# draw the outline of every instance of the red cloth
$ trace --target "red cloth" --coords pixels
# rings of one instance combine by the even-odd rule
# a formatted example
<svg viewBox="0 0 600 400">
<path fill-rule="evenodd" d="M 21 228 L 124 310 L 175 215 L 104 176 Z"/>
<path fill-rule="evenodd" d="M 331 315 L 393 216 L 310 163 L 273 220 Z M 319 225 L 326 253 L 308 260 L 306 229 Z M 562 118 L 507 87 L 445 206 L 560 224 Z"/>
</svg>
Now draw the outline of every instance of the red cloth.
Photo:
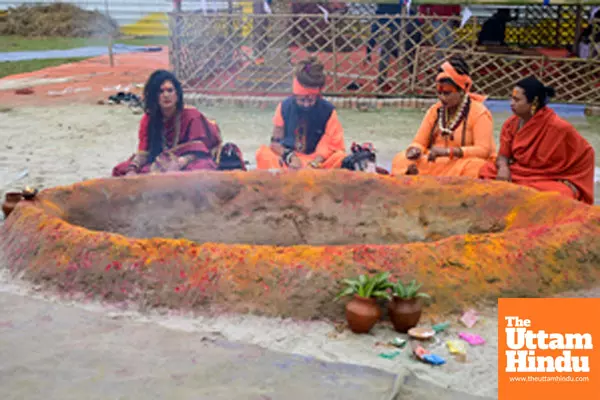
<svg viewBox="0 0 600 400">
<path fill-rule="evenodd" d="M 457 16 L 461 14 L 461 5 L 446 5 L 426 4 L 423 5 L 419 6 L 419 12 L 425 15 L 445 16 L 446 17 L 453 16 Z"/>
<path fill-rule="evenodd" d="M 512 181 L 517 184 L 521 184 L 543 190 L 547 187 L 554 186 L 564 180 L 568 181 L 579 189 L 579 199 L 589 204 L 594 204 L 594 177 L 595 153 L 592 147 L 577 131 L 570 123 L 562 119 L 548 106 L 540 110 L 519 130 L 519 117 L 513 116 L 504 123 L 501 133 L 499 154 L 515 161 L 510 166 Z M 497 169 L 494 163 L 489 162 L 480 170 L 480 176 L 485 179 L 496 179 Z M 549 181 L 555 185 L 542 184 Z"/>
<path fill-rule="evenodd" d="M 216 169 L 216 165 L 213 160 L 212 153 L 222 142 L 219 128 L 216 123 L 207 119 L 201 112 L 194 108 L 186 107 L 181 114 L 181 120 L 180 135 L 176 143 L 175 117 L 165 123 L 164 128 L 167 151 L 179 157 L 191 153 L 197 154 L 198 158 L 187 165 L 185 170 L 206 169 Z M 148 130 L 149 116 L 145 113 L 140 122 L 138 134 L 139 138 L 138 149 L 139 152 L 149 152 L 149 147 Z M 113 169 L 113 176 L 121 176 L 125 174 L 133 157 L 117 166 Z M 150 163 L 141 167 L 140 172 L 144 173 L 150 171 Z"/>
</svg>

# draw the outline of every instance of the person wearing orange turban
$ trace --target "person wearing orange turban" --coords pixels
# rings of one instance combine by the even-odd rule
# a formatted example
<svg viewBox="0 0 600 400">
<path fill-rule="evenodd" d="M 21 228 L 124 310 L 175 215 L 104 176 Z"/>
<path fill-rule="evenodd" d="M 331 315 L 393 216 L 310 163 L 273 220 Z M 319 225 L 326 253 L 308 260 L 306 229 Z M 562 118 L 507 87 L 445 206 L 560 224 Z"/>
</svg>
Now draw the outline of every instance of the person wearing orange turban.
<svg viewBox="0 0 600 400">
<path fill-rule="evenodd" d="M 340 168 L 345 155 L 344 133 L 334 106 L 322 97 L 322 90 L 325 84 L 325 75 L 323 69 L 323 65 L 313 57 L 299 64 L 293 82 L 293 95 L 286 99 L 277 106 L 273 120 L 274 127 L 270 146 L 263 145 L 256 152 L 257 169 L 263 169 Z"/>
<path fill-rule="evenodd" d="M 471 92 L 472 82 L 466 62 L 459 56 L 454 56 L 441 65 L 441 70 L 436 79 L 437 90 L 439 101 L 429 109 L 413 141 L 407 150 L 395 155 L 392 164 L 392 175 L 465 176 L 475 178 L 479 177 L 479 171 L 484 164 L 495 156 L 495 146 L 493 134 L 493 120 L 490 112 L 483 103 L 486 97 Z"/>
</svg>

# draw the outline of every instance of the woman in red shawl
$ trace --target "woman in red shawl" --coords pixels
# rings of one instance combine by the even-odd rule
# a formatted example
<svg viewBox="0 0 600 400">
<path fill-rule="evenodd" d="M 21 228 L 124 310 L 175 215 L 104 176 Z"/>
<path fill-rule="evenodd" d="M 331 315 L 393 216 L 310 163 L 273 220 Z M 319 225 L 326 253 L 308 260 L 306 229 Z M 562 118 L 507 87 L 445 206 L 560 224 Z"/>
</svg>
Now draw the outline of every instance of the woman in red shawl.
<svg viewBox="0 0 600 400">
<path fill-rule="evenodd" d="M 515 115 L 509 118 L 502 127 L 499 154 L 495 162 L 490 162 L 483 166 L 480 172 L 481 178 L 507 181 L 526 186 L 542 191 L 557 192 L 568 197 L 590 204 L 594 204 L 594 172 L 595 154 L 593 148 L 576 130 L 571 124 L 561 118 L 547 106 L 548 99 L 554 95 L 554 89 L 545 86 L 534 77 L 529 77 L 517 83 L 512 93 L 511 108 Z"/>
<path fill-rule="evenodd" d="M 212 158 L 221 144 L 221 138 L 218 126 L 207 118 L 195 108 L 184 107 L 183 98 L 183 91 L 180 83 L 172 73 L 164 70 L 157 70 L 149 78 L 144 89 L 145 113 L 140 123 L 138 151 L 127 161 L 121 163 L 113 169 L 113 176 L 119 176 L 153 172 L 184 171 L 203 169 L 216 169 L 217 166 Z"/>
</svg>

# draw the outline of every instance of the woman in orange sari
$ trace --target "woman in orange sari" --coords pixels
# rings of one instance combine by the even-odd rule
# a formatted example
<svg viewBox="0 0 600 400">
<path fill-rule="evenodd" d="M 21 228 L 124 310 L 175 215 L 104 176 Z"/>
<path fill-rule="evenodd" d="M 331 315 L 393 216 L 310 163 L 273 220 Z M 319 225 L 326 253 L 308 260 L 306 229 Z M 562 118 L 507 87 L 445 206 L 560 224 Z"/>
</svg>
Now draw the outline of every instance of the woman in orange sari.
<svg viewBox="0 0 600 400">
<path fill-rule="evenodd" d="M 273 120 L 274 128 L 270 146 L 263 145 L 256 152 L 257 169 L 263 169 L 340 168 L 345 157 L 344 133 L 334 106 L 322 97 L 322 90 L 325 84 L 324 66 L 313 57 L 299 63 L 293 82 L 293 94 L 277 106 Z"/>
<path fill-rule="evenodd" d="M 481 178 L 507 181 L 526 186 L 542 191 L 556 192 L 568 197 L 590 204 L 594 204 L 594 179 L 595 153 L 592 147 L 577 131 L 571 124 L 561 118 L 547 106 L 547 102 L 554 94 L 554 89 L 545 86 L 534 77 L 529 77 L 517 83 L 512 93 L 511 108 L 514 114 L 504 123 L 501 133 L 499 154 L 495 162 L 489 162 L 480 171 Z"/>
<path fill-rule="evenodd" d="M 144 88 L 145 113 L 141 120 L 138 133 L 139 139 L 137 152 L 128 160 L 121 163 L 114 167 L 112 175 L 117 176 L 131 175 L 152 172 L 185 171 L 218 168 L 213 158 L 222 142 L 219 127 L 196 109 L 191 107 L 184 107 L 183 98 L 183 91 L 180 83 L 171 72 L 163 70 L 157 70 L 149 78 Z"/>
<path fill-rule="evenodd" d="M 407 150 L 396 155 L 392 164 L 392 175 L 466 176 L 476 178 L 482 165 L 494 156 L 495 151 L 492 115 L 483 103 L 485 97 L 470 92 L 472 85 L 468 66 L 462 57 L 454 56 L 441 65 L 441 70 L 436 78 L 436 82 L 439 101 L 429 109 L 412 143 Z"/>
</svg>

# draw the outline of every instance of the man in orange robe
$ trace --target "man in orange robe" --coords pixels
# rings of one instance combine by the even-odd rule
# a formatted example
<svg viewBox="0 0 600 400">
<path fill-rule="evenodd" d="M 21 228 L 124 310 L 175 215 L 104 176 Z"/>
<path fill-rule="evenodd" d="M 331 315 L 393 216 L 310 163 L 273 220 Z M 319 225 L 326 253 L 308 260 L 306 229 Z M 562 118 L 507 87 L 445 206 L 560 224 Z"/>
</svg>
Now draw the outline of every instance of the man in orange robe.
<svg viewBox="0 0 600 400">
<path fill-rule="evenodd" d="M 594 204 L 594 177 L 595 155 L 594 149 L 577 131 L 571 124 L 561 118 L 547 106 L 548 99 L 554 95 L 554 89 L 545 86 L 534 77 L 530 77 L 518 82 L 512 93 L 511 108 L 514 114 L 504 123 L 501 133 L 499 154 L 496 161 L 487 163 L 480 171 L 481 178 L 508 181 L 543 191 L 557 192 L 568 197 L 590 204 Z"/>
<path fill-rule="evenodd" d="M 448 61 L 443 63 L 436 79 L 439 101 L 429 109 L 413 141 L 409 147 L 395 156 L 392 163 L 392 175 L 464 176 L 478 178 L 480 168 L 495 155 L 492 115 L 483 103 L 486 97 L 470 92 L 472 81 L 468 74 L 468 67 L 462 57 L 454 56 Z"/>
<path fill-rule="evenodd" d="M 325 77 L 322 64 L 312 58 L 301 62 L 293 82 L 293 95 L 288 98 L 278 105 L 273 119 L 274 129 L 270 146 L 262 145 L 256 153 L 257 169 L 299 169 L 308 167 L 313 168 L 340 168 L 345 155 L 344 133 L 334 106 L 322 97 L 321 92 L 325 82 Z"/>
</svg>

